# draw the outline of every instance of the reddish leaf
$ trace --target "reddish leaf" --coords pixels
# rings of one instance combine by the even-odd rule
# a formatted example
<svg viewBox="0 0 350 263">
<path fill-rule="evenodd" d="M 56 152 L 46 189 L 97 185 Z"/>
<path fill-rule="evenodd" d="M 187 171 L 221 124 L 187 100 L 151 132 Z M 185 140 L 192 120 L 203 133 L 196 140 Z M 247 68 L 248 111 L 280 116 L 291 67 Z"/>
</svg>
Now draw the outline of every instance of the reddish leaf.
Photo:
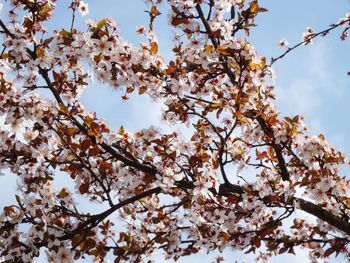
<svg viewBox="0 0 350 263">
<path fill-rule="evenodd" d="M 82 141 L 80 145 L 80 147 L 82 151 L 86 151 L 91 145 L 91 141 L 90 139 L 86 139 Z"/>
<path fill-rule="evenodd" d="M 82 194 L 88 193 L 89 189 L 89 183 L 84 183 L 80 185 L 79 188 L 79 192 Z"/>
<path fill-rule="evenodd" d="M 89 154 L 91 156 L 95 156 L 99 154 L 100 152 L 100 150 L 98 145 L 94 145 L 91 149 L 90 147 Z"/>
</svg>

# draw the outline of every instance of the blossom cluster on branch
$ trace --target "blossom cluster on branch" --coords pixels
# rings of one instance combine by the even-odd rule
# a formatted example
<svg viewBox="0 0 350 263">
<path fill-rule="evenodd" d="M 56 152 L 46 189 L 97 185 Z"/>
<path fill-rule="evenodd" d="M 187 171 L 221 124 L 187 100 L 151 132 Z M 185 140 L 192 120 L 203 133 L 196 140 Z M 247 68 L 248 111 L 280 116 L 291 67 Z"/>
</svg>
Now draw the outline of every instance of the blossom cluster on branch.
<svg viewBox="0 0 350 263">
<path fill-rule="evenodd" d="M 108 17 L 99 21 L 87 20 L 87 31 L 78 31 L 74 25 L 76 12 L 86 15 L 90 9 L 83 1 L 75 0 L 71 2 L 72 18 L 71 28 L 48 31 L 45 23 L 54 18 L 55 0 L 10 0 L 7 20 L 0 19 L 3 50 L 0 59 L 0 112 L 3 123 L 0 128 L 0 167 L 5 176 L 18 176 L 17 203 L 6 206 L 0 212 L 0 257 L 9 262 L 32 262 L 34 258 L 45 256 L 49 262 L 70 262 L 89 257 L 101 262 L 113 256 L 116 262 L 146 262 L 157 249 L 163 251 L 167 258 L 176 259 L 203 251 L 222 250 L 229 247 L 247 252 L 259 252 L 259 258 L 265 260 L 274 255 L 293 252 L 296 247 L 308 249 L 312 260 L 340 253 L 349 259 L 350 225 L 350 181 L 339 174 L 339 165 L 346 163 L 346 158 L 321 135 L 309 135 L 301 116 L 282 117 L 275 107 L 271 78 L 273 72 L 265 57 L 258 55 L 252 44 L 245 38 L 259 13 L 268 11 L 255 0 L 168 0 L 169 11 L 168 16 L 169 24 L 176 32 L 172 59 L 168 61 L 159 53 L 154 21 L 161 14 L 159 5 L 164 1 L 150 1 L 149 25 L 137 27 L 137 32 L 145 36 L 145 41 L 136 46 L 131 45 L 120 36 L 115 22 Z M 125 101 L 131 93 L 147 96 L 164 105 L 162 119 L 170 125 L 188 125 L 192 134 L 187 137 L 178 132 L 166 133 L 153 126 L 132 133 L 123 127 L 112 131 L 106 122 L 84 107 L 80 98 L 92 78 L 122 92 Z M 342 36 L 346 34 L 350 19 L 346 17 L 322 33 L 308 29 L 301 44 L 307 44 L 319 34 L 324 35 L 338 26 L 345 26 Z M 84 211 L 77 202 L 77 196 L 102 207 L 102 212 Z M 54 182 L 64 172 L 72 181 L 63 188 L 56 188 Z M 308 213 L 317 219 L 309 222 L 301 217 L 302 213 Z"/>
</svg>

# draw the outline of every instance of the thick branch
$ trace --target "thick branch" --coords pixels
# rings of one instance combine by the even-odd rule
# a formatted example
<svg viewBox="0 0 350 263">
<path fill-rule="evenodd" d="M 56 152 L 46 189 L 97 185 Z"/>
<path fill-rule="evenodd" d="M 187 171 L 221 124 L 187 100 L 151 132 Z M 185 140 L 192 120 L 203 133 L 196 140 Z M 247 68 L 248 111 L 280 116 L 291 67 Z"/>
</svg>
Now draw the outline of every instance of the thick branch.
<svg viewBox="0 0 350 263">
<path fill-rule="evenodd" d="M 0 20 L 0 25 L 1 27 L 7 35 L 8 35 L 12 38 L 16 38 L 16 36 L 14 34 L 10 32 L 1 19 Z"/>
<path fill-rule="evenodd" d="M 318 218 L 326 222 L 336 228 L 350 235 L 350 222 L 347 221 L 338 216 L 335 215 L 331 213 L 317 205 L 316 205 L 311 202 L 304 200 L 300 198 L 294 198 L 294 199 L 300 207 L 300 209 L 308 213 L 313 215 Z"/>
<path fill-rule="evenodd" d="M 97 225 L 110 215 L 120 208 L 127 205 L 135 202 L 145 197 L 149 196 L 153 194 L 157 194 L 161 192 L 161 187 L 157 187 L 143 192 L 139 194 L 126 199 L 113 206 L 107 210 L 101 213 L 94 216 L 82 224 L 77 227 L 77 228 L 65 235 L 57 239 L 61 240 L 67 240 L 73 238 L 74 236 L 87 229 L 91 229 Z"/>
<path fill-rule="evenodd" d="M 274 142 L 275 139 L 273 135 L 273 130 L 268 126 L 267 126 L 266 122 L 262 117 L 258 116 L 257 115 L 256 119 L 261 127 L 265 134 L 270 135 L 272 136 L 273 141 L 271 142 L 271 146 L 274 150 L 277 158 L 280 170 L 280 173 L 283 181 L 288 181 L 290 177 L 287 168 L 283 155 L 282 151 L 282 147 Z"/>
<path fill-rule="evenodd" d="M 311 214 L 325 222 L 342 231 L 349 235 L 350 235 L 350 222 L 347 221 L 340 217 L 335 215 L 319 206 L 312 203 L 312 202 L 296 197 L 291 199 L 290 203 L 296 202 L 300 205 L 296 207 L 307 213 Z M 216 193 L 214 189 L 211 191 L 215 194 L 223 196 L 228 196 L 234 193 L 241 195 L 245 192 L 242 186 L 230 184 L 221 184 L 219 187 L 219 193 Z M 192 183 L 188 182 L 189 183 L 181 183 L 180 188 L 184 187 L 190 189 L 194 187 Z"/>
</svg>

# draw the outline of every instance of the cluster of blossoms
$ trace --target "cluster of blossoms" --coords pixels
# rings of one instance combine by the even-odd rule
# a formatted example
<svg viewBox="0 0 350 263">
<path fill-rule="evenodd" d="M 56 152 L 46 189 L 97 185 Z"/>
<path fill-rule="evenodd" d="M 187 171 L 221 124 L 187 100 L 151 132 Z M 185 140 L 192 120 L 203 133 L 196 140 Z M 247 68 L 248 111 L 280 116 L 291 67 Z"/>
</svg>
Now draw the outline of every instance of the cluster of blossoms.
<svg viewBox="0 0 350 263">
<path fill-rule="evenodd" d="M 311 27 L 307 27 L 307 28 L 306 32 L 303 33 L 302 40 L 305 44 L 305 45 L 308 44 L 312 44 L 312 39 L 315 32 Z"/>
<path fill-rule="evenodd" d="M 311 258 L 326 257 L 335 252 L 348 256 L 350 205 L 348 180 L 339 176 L 339 165 L 345 162 L 345 157 L 327 142 L 322 135 L 317 137 L 309 136 L 301 116 L 281 118 L 274 104 L 270 78 L 273 73 L 264 56 L 259 56 L 250 42 L 236 33 L 242 31 L 249 35 L 249 29 L 258 13 L 268 11 L 259 5 L 258 1 L 228 0 L 203 2 L 191 0 L 181 1 L 169 0 L 169 23 L 177 33 L 173 59 L 168 62 L 158 53 L 158 43 L 152 22 L 159 16 L 160 1 L 152 1 L 149 28 L 138 27 L 136 31 L 147 39 L 136 47 L 121 39 L 115 22 L 108 18 L 98 21 L 88 20 L 86 33 L 74 28 L 75 11 L 79 10 L 82 15 L 88 14 L 88 5 L 82 1 L 76 0 L 69 5 L 73 12 L 72 26 L 70 30 L 60 29 L 46 36 L 45 22 L 53 18 L 55 1 L 43 0 L 34 2 L 12 0 L 8 26 L 0 20 L 4 50 L 0 58 L 0 113 L 4 123 L 0 130 L 0 169 L 17 175 L 19 194 L 15 204 L 4 207 L 0 215 L 0 255 L 6 260 L 30 262 L 44 251 L 49 262 L 70 262 L 89 256 L 100 262 L 113 254 L 117 261 L 138 262 L 151 258 L 155 249 L 161 249 L 172 259 L 206 250 L 223 249 L 227 247 L 254 252 L 265 245 L 269 252 L 261 252 L 259 258 L 263 260 L 274 254 L 293 253 L 295 247 L 309 248 Z M 128 132 L 123 126 L 112 132 L 106 122 L 83 107 L 80 97 L 93 78 L 124 93 L 123 100 L 135 91 L 165 103 L 162 119 L 170 125 L 191 125 L 188 138 L 176 132 L 164 134 L 154 126 L 135 132 Z M 300 219 L 294 210 L 301 210 L 318 218 L 314 224 Z M 100 212 L 95 208 L 88 211 L 77 201 L 85 199 L 100 207 Z M 54 184 L 62 176 L 68 177 L 73 183 L 60 188 Z M 315 35 L 309 28 L 302 41 L 309 43 Z M 118 215 L 124 225 L 113 224 L 112 217 Z M 50 93 L 50 98 L 39 95 L 39 88 Z M 24 22 L 16 16 L 24 12 Z M 323 245 L 313 245 L 316 241 Z M 301 191 L 307 192 L 299 197 Z"/>
</svg>

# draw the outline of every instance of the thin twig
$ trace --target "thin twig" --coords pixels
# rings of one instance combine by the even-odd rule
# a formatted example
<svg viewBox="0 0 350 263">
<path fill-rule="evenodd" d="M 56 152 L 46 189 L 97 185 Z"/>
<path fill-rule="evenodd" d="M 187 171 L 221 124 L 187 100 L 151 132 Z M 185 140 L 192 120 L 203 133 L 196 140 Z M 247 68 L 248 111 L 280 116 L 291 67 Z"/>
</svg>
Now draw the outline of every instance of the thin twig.
<svg viewBox="0 0 350 263">
<path fill-rule="evenodd" d="M 350 22 L 350 18 L 345 20 L 344 20 L 336 24 L 331 25 L 328 29 L 323 30 L 317 33 L 312 34 L 306 39 L 297 44 L 292 47 L 288 48 L 287 49 L 284 53 L 279 56 L 275 58 L 271 58 L 271 62 L 270 62 L 269 66 L 271 66 L 277 61 L 281 59 L 293 50 L 304 44 L 307 45 L 310 41 L 311 40 L 321 35 L 321 36 L 325 36 L 326 35 L 331 31 L 337 28 L 342 25 L 346 24 L 346 23 Z"/>
</svg>

